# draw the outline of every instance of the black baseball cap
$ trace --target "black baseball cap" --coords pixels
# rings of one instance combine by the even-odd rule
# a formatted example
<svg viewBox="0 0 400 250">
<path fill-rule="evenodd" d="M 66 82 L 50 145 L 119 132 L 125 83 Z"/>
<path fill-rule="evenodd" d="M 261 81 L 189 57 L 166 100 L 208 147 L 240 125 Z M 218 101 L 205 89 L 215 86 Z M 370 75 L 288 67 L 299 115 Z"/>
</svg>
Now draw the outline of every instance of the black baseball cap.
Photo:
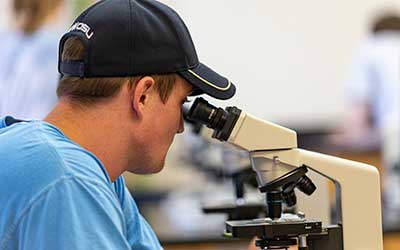
<svg viewBox="0 0 400 250">
<path fill-rule="evenodd" d="M 75 21 L 67 33 L 62 36 L 60 42 L 58 70 L 64 76 L 87 77 L 116 77 L 171 73 L 177 73 L 195 87 L 192 95 L 205 93 L 219 99 L 230 99 L 235 93 L 235 86 L 226 78 L 217 73 L 205 65 L 199 62 L 191 36 L 183 21 L 175 11 L 166 5 L 154 0 L 103 0 L 96 3 L 83 12 Z M 82 61 L 61 61 L 62 48 L 66 40 L 72 36 L 76 36 L 83 42 L 86 52 Z"/>
</svg>

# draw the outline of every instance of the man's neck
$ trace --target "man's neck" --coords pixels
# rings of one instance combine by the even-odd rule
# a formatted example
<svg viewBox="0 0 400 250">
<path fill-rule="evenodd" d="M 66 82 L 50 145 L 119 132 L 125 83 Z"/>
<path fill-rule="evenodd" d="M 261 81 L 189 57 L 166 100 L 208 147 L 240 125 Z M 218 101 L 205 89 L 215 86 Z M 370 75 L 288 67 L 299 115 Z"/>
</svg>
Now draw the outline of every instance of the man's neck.
<svg viewBox="0 0 400 250">
<path fill-rule="evenodd" d="M 124 139 L 121 133 L 116 133 L 112 134 L 112 131 L 120 131 L 117 129 L 110 128 L 117 125 L 113 122 L 113 117 L 108 117 L 104 114 L 110 114 L 110 112 L 102 112 L 101 107 L 93 109 L 89 109 L 76 107 L 65 101 L 61 100 L 53 110 L 48 115 L 44 120 L 54 125 L 59 129 L 70 139 L 95 155 L 103 164 L 112 182 L 120 176 L 124 172 L 125 168 L 128 164 L 128 159 L 124 155 Z"/>
</svg>

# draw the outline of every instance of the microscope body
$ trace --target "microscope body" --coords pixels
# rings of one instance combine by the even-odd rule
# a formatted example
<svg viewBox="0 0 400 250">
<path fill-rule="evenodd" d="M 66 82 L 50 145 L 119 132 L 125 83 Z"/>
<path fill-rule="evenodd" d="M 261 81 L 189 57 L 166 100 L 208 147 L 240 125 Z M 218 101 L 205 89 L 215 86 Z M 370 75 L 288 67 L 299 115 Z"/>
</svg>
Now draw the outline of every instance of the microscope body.
<svg viewBox="0 0 400 250">
<path fill-rule="evenodd" d="M 246 229 L 250 236 L 267 237 L 278 232 L 278 241 L 287 230 L 288 240 L 295 235 L 299 238 L 299 249 L 350 250 L 383 250 L 381 215 L 381 206 L 379 173 L 375 167 L 365 164 L 322 154 L 308 151 L 297 148 L 297 135 L 294 131 L 249 115 L 234 107 L 229 107 L 224 110 L 214 107 L 201 98 L 197 98 L 190 111 L 189 117 L 203 123 L 214 130 L 213 137 L 220 140 L 225 141 L 249 152 L 252 168 L 256 173 L 260 191 L 266 193 L 270 219 L 268 223 L 258 223 L 262 226 L 257 228 L 257 221 L 227 222 L 227 227 L 233 230 L 236 226 Z M 333 223 L 321 230 L 321 222 L 311 220 L 298 223 L 279 223 L 281 214 L 279 197 L 283 194 L 290 198 L 286 200 L 291 201 L 294 187 L 297 187 L 308 195 L 312 194 L 315 189 L 311 181 L 304 174 L 309 170 L 313 171 L 336 183 L 336 208 L 338 215 Z M 314 237 L 316 242 L 312 248 L 308 248 L 307 241 L 311 241 Z M 332 237 L 326 238 L 326 232 L 332 232 Z M 263 246 L 261 241 L 261 249 L 269 249 L 267 246 Z M 327 239 L 322 241 L 317 240 L 323 237 Z M 295 234 L 296 229 L 300 232 Z M 338 240 L 343 241 L 338 244 Z"/>
</svg>

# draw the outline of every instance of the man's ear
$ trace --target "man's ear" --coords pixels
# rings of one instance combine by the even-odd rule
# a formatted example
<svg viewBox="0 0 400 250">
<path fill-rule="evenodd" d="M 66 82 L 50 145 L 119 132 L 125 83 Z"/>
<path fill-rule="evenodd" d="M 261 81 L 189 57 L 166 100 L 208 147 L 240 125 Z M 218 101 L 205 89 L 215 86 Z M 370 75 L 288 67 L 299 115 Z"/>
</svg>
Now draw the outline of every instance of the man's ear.
<svg viewBox="0 0 400 250">
<path fill-rule="evenodd" d="M 136 86 L 132 89 L 131 96 L 131 103 L 133 110 L 138 116 L 138 117 L 142 117 L 145 110 L 150 104 L 150 102 L 155 92 L 155 82 L 154 78 L 149 76 L 146 76 L 142 78 L 134 85 Z"/>
</svg>

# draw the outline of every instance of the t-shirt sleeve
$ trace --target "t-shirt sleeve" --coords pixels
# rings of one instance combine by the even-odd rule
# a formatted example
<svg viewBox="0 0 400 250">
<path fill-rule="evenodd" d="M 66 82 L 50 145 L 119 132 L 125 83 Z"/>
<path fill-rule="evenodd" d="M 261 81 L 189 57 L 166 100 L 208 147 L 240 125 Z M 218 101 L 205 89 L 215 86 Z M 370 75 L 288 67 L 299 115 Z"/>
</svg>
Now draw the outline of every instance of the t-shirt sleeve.
<svg viewBox="0 0 400 250">
<path fill-rule="evenodd" d="M 134 200 L 126 186 L 123 177 L 119 177 L 115 184 L 117 192 L 121 201 L 122 206 L 124 214 L 127 224 L 127 238 L 130 245 L 132 249 L 151 250 L 163 250 L 156 235 L 151 227 L 146 220 L 140 213 Z"/>
<path fill-rule="evenodd" d="M 38 196 L 23 212 L 16 231 L 19 244 L 18 249 L 22 250 L 29 249 L 35 249 L 40 250 L 49 249 L 80 249 L 84 250 L 91 249 L 131 249 L 126 238 L 126 228 L 123 213 L 119 205 L 119 201 L 115 194 L 103 184 L 81 179 L 76 177 L 70 176 L 61 179 L 54 183 Z"/>
</svg>

